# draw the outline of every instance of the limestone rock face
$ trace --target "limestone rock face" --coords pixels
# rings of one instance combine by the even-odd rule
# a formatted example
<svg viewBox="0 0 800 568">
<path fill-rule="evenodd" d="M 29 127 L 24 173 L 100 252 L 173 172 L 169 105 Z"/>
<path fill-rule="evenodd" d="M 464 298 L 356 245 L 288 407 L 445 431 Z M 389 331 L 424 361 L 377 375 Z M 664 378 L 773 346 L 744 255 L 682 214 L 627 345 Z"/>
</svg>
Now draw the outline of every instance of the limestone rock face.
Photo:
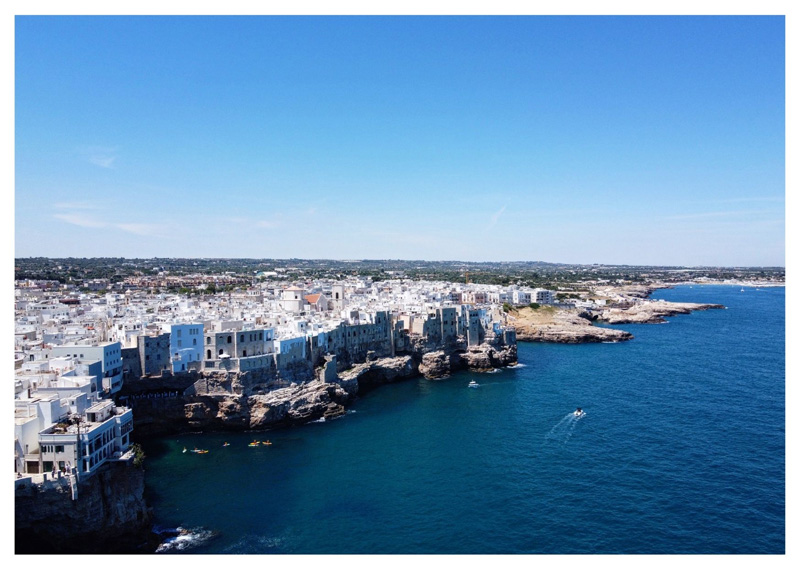
<svg viewBox="0 0 800 568">
<path fill-rule="evenodd" d="M 372 385 L 388 383 L 414 376 L 418 372 L 413 357 L 409 355 L 385 358 L 374 361 L 369 361 L 355 366 L 339 374 L 341 381 L 355 381 L 356 389 L 363 385 Z"/>
<path fill-rule="evenodd" d="M 516 328 L 517 338 L 520 341 L 566 343 L 573 343 L 619 342 L 632 339 L 633 335 L 626 331 L 599 327 L 592 325 L 589 314 L 571 309 L 548 308 L 534 310 L 525 307 L 509 317 L 509 323 Z"/>
<path fill-rule="evenodd" d="M 447 354 L 443 351 L 436 351 L 424 354 L 418 368 L 419 372 L 426 378 L 431 379 L 435 379 L 442 378 L 449 375 L 451 371 L 451 362 L 452 356 Z"/>
<path fill-rule="evenodd" d="M 313 381 L 305 384 L 275 390 L 265 395 L 255 395 L 248 398 L 249 414 L 249 428 L 254 429 L 266 428 L 272 426 L 306 422 L 312 420 L 342 414 L 344 410 L 344 405 L 349 402 L 355 393 L 352 383 L 347 385 L 326 383 L 319 381 Z"/>
<path fill-rule="evenodd" d="M 434 352 L 419 351 L 395 357 L 370 357 L 364 362 L 337 373 L 332 361 L 310 373 L 299 366 L 293 377 L 303 379 L 299 382 L 290 382 L 285 374 L 279 375 L 255 371 L 214 371 L 202 374 L 178 397 L 159 398 L 145 397 L 132 398 L 136 431 L 141 435 L 153 435 L 167 432 L 262 429 L 300 424 L 313 420 L 339 416 L 360 391 L 379 385 L 422 375 L 431 378 L 442 378 L 459 369 L 487 370 L 516 363 L 516 347 L 485 343 L 467 350 L 453 346 Z"/>
<path fill-rule="evenodd" d="M 598 316 L 599 320 L 613 324 L 636 323 L 666 323 L 665 317 L 691 313 L 692 311 L 712 309 L 724 309 L 724 305 L 714 304 L 684 303 L 661 301 L 640 301 L 631 306 L 622 308 L 610 308 L 602 311 Z"/>
<path fill-rule="evenodd" d="M 572 325 L 541 325 L 525 329 L 521 334 L 518 328 L 518 339 L 522 341 L 564 343 L 573 344 L 607 342 L 618 342 L 633 339 L 633 335 L 626 331 L 599 327 L 588 325 L 584 326 Z"/>
<path fill-rule="evenodd" d="M 488 371 L 499 367 L 515 365 L 517 361 L 516 345 L 511 346 L 493 345 L 485 343 L 469 348 L 465 351 L 457 350 L 442 350 L 423 354 L 418 370 L 425 378 L 432 379 L 443 378 L 456 371 L 466 369 L 477 371 Z"/>
<path fill-rule="evenodd" d="M 152 538 L 152 517 L 144 499 L 144 471 L 127 462 L 111 462 L 78 484 L 78 499 L 73 501 L 67 478 L 48 481 L 42 486 L 29 485 L 15 489 L 15 553 L 117 553 L 152 552 L 155 548 Z"/>
<path fill-rule="evenodd" d="M 481 345 L 469 348 L 466 353 L 459 355 L 466 367 L 472 370 L 483 371 L 488 371 L 500 367 L 512 365 L 516 364 L 517 359 L 516 350 L 516 346 L 511 346 L 499 348 L 488 344 L 481 344 Z"/>
</svg>

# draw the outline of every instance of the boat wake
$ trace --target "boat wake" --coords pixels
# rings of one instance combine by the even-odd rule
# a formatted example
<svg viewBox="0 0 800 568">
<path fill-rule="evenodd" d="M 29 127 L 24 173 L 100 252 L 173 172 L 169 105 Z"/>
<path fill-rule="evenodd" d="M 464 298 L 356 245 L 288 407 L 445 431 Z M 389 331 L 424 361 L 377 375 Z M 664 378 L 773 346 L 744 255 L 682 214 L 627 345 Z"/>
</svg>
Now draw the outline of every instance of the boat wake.
<svg viewBox="0 0 800 568">
<path fill-rule="evenodd" d="M 585 413 L 577 417 L 574 412 L 570 412 L 559 421 L 545 436 L 546 441 L 560 442 L 566 444 L 572 436 L 578 421 L 585 416 Z"/>
<path fill-rule="evenodd" d="M 154 531 L 161 536 L 165 540 L 156 548 L 156 553 L 166 553 L 179 552 L 200 545 L 217 536 L 219 533 L 207 529 L 199 528 L 186 529 L 182 527 L 178 527 L 174 529 L 163 529 Z"/>
</svg>

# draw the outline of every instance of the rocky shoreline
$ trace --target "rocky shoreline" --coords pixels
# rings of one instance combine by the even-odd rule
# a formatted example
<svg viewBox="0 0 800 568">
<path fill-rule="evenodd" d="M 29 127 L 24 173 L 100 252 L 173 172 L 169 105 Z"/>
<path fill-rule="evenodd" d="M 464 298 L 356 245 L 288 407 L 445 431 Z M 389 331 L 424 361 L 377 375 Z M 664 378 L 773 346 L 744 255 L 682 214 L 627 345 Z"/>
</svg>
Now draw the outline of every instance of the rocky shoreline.
<svg viewBox="0 0 800 568">
<path fill-rule="evenodd" d="M 574 309 L 544 308 L 537 310 L 527 307 L 517 311 L 516 315 L 508 314 L 509 324 L 516 328 L 518 341 L 563 343 L 576 344 L 583 343 L 618 342 L 633 339 L 633 335 L 626 331 L 599 327 L 592 325 L 590 316 L 585 312 Z"/>
<path fill-rule="evenodd" d="M 711 309 L 724 309 L 725 306 L 718 304 L 686 303 L 659 301 L 650 301 L 635 304 L 629 307 L 619 308 L 611 308 L 598 313 L 597 320 L 612 324 L 643 323 L 666 323 L 665 317 L 685 314 L 689 314 L 693 311 L 699 311 Z"/>
<path fill-rule="evenodd" d="M 175 378 L 145 378 L 127 383 L 122 392 L 133 409 L 137 437 L 148 437 L 181 432 L 262 430 L 299 425 L 323 418 L 340 416 L 359 394 L 379 385 L 421 376 L 430 379 L 438 379 L 460 370 L 486 371 L 517 364 L 517 346 L 483 344 L 466 348 L 449 347 L 433 351 L 421 350 L 392 357 L 375 358 L 337 372 L 335 361 L 331 360 L 316 368 L 297 369 L 294 376 L 297 381 L 287 384 L 272 373 L 258 371 L 214 372 L 201 373 L 177 396 L 152 396 L 166 388 L 175 388 Z"/>
<path fill-rule="evenodd" d="M 109 463 L 90 477 L 81 479 L 77 486 L 77 499 L 71 499 L 70 478 L 64 476 L 39 483 L 18 483 L 15 487 L 15 554 L 72 554 L 147 553 L 154 552 L 160 539 L 152 533 L 152 514 L 144 499 L 144 470 L 132 464 L 132 460 L 122 460 Z"/>
<path fill-rule="evenodd" d="M 665 317 L 686 314 L 696 311 L 726 308 L 719 304 L 685 303 L 648 299 L 654 290 L 672 287 L 666 284 L 655 284 L 599 287 L 585 295 L 605 303 L 591 308 L 576 308 L 547 306 L 536 309 L 529 307 L 512 310 L 508 315 L 508 323 L 516 328 L 518 341 L 564 343 L 570 344 L 626 341 L 635 338 L 630 332 L 593 325 L 593 321 L 611 324 L 649 323 L 666 323 Z"/>
</svg>

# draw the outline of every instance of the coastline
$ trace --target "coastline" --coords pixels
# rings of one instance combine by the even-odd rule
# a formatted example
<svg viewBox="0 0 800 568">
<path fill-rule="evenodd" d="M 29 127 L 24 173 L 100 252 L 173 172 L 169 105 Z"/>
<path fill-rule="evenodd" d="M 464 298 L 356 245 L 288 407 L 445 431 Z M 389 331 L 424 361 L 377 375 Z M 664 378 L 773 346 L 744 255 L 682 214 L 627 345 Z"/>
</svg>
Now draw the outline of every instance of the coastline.
<svg viewBox="0 0 800 568">
<path fill-rule="evenodd" d="M 511 310 L 508 316 L 510 324 L 516 327 L 518 341 L 565 343 L 569 344 L 628 341 L 634 339 L 634 335 L 627 331 L 595 326 L 592 322 L 601 322 L 614 325 L 636 323 L 650 324 L 665 323 L 665 318 L 710 309 L 725 309 L 721 304 L 670 302 L 649 298 L 654 291 L 681 285 L 660 282 L 643 285 L 598 286 L 583 294 L 583 304 L 516 308 Z"/>
</svg>

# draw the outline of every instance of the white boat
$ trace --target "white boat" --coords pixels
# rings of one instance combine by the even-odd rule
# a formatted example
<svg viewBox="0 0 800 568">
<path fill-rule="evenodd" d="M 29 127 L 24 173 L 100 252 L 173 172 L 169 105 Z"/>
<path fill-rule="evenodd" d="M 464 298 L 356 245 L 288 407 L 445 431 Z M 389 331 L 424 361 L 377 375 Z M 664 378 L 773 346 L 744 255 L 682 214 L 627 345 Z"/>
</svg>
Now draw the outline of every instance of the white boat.
<svg viewBox="0 0 800 568">
<path fill-rule="evenodd" d="M 480 385 L 474 380 L 472 380 L 468 385 L 469 388 L 478 388 Z"/>
<path fill-rule="evenodd" d="M 582 410 L 582 408 L 577 408 L 576 411 L 574 411 L 573 415 L 576 417 L 582 417 L 584 414 L 585 416 L 585 411 Z"/>
</svg>

